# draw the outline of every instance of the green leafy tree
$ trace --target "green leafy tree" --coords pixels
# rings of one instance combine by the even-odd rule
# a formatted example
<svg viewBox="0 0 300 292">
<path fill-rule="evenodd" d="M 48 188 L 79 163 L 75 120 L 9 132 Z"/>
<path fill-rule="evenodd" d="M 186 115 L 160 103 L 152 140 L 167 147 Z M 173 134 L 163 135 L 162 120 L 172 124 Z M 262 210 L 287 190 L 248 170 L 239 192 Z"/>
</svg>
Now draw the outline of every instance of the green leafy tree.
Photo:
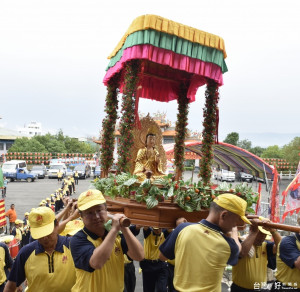
<svg viewBox="0 0 300 292">
<path fill-rule="evenodd" d="M 262 154 L 265 149 L 265 148 L 258 146 L 251 148 L 249 151 L 254 154 L 260 157 L 261 157 Z"/>
<path fill-rule="evenodd" d="M 229 133 L 226 137 L 223 142 L 226 143 L 237 146 L 237 144 L 239 140 L 239 134 L 236 132 L 233 132 Z"/>
<path fill-rule="evenodd" d="M 58 140 L 57 137 L 48 133 L 48 134 L 41 136 L 36 136 L 32 139 L 35 139 L 45 146 L 48 152 L 53 153 L 65 153 L 66 151 L 65 144 L 64 146 L 64 141 Z"/>
<path fill-rule="evenodd" d="M 79 140 L 75 138 L 71 138 L 67 136 L 66 138 L 65 136 L 65 143 L 66 151 L 69 153 L 93 153 L 94 151 L 92 147 L 88 144 L 83 142 L 77 141 Z"/>
<path fill-rule="evenodd" d="M 58 141 L 63 142 L 65 141 L 65 139 L 62 129 L 60 129 L 56 135 L 57 136 L 55 136 Z"/>
<path fill-rule="evenodd" d="M 275 146 L 270 146 L 266 148 L 263 152 L 261 156 L 263 158 L 283 158 L 283 152 L 279 146 L 277 145 L 273 145 Z"/>
<path fill-rule="evenodd" d="M 289 143 L 290 144 L 284 145 L 282 150 L 284 154 L 284 157 L 289 163 L 297 165 L 300 159 L 299 152 L 300 154 L 300 137 L 296 137 Z"/>
<path fill-rule="evenodd" d="M 252 142 L 246 139 L 242 140 L 237 143 L 237 146 L 243 149 L 250 151 L 252 144 Z"/>
<path fill-rule="evenodd" d="M 9 153 L 14 152 L 48 152 L 44 145 L 43 145 L 36 140 L 35 139 L 21 138 L 17 138 L 12 146 L 8 151 Z"/>
</svg>

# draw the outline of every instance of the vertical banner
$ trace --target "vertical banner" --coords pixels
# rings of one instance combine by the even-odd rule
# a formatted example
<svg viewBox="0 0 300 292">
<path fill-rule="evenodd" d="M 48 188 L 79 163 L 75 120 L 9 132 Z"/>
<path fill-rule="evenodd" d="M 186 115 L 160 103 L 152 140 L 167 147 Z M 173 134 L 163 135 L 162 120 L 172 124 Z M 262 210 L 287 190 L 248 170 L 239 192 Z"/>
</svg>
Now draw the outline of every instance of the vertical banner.
<svg viewBox="0 0 300 292">
<path fill-rule="evenodd" d="M 5 208 L 5 203 L 4 199 L 1 199 L 0 202 L 0 227 L 2 227 L 6 226 Z"/>
<path fill-rule="evenodd" d="M 283 206 L 286 201 L 286 205 L 282 220 L 284 220 L 286 216 L 290 214 L 291 216 L 294 212 L 298 213 L 300 209 L 300 161 L 299 163 L 297 171 L 295 178 L 292 181 L 288 186 L 285 191 L 282 192 L 282 193 L 283 198 L 282 203 Z"/>
<path fill-rule="evenodd" d="M 272 189 L 271 195 L 270 206 L 270 220 L 275 223 L 276 223 L 280 222 L 279 197 L 278 175 L 278 173 L 276 167 L 275 167 L 273 172 L 274 174 Z"/>
</svg>

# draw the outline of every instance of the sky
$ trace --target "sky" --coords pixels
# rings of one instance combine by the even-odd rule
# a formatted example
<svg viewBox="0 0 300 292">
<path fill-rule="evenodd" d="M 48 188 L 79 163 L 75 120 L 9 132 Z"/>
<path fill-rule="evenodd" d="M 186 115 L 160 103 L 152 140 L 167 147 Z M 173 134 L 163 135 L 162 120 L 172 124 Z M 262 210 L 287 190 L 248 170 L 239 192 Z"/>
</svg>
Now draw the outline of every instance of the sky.
<svg viewBox="0 0 300 292">
<path fill-rule="evenodd" d="M 299 117 L 300 102 L 299 97 L 300 39 L 300 21 L 299 12 L 300 4 L 298 0 L 273 1 L 265 0 L 205 0 L 170 1 L 166 0 L 139 1 L 133 0 L 124 1 L 114 0 L 109 1 L 77 0 L 11 0 L 0 2 L 0 118 L 0 126 L 16 130 L 31 121 L 42 122 L 43 130 L 55 133 L 61 128 L 65 134 L 76 137 L 98 136 L 104 116 L 106 89 L 102 82 L 108 62 L 107 56 L 111 53 L 133 20 L 142 14 L 155 14 L 222 37 L 226 45 L 228 71 L 224 75 L 224 85 L 220 89 L 220 114 L 219 133 L 221 141 L 229 132 L 238 132 L 241 139 L 248 139 L 252 141 L 253 146 L 283 145 L 288 143 L 296 136 L 300 136 Z M 177 101 L 167 103 L 140 99 L 139 110 L 143 113 L 165 112 L 168 119 L 175 123 L 177 111 Z M 202 109 L 204 105 L 204 87 L 198 89 L 195 103 L 190 103 L 189 128 L 194 131 L 202 131 Z"/>
</svg>

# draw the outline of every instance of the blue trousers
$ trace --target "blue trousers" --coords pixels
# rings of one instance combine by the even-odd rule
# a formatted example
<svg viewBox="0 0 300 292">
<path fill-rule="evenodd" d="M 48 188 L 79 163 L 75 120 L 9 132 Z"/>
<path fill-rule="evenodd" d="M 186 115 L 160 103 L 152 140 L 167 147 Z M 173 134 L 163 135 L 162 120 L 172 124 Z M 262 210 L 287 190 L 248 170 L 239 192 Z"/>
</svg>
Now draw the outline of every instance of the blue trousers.
<svg viewBox="0 0 300 292">
<path fill-rule="evenodd" d="M 143 291 L 146 292 L 166 292 L 167 290 L 168 274 L 168 270 L 167 263 L 159 260 L 155 261 L 148 260 L 144 260 L 140 262 L 140 266 L 142 269 L 143 287 Z"/>
</svg>

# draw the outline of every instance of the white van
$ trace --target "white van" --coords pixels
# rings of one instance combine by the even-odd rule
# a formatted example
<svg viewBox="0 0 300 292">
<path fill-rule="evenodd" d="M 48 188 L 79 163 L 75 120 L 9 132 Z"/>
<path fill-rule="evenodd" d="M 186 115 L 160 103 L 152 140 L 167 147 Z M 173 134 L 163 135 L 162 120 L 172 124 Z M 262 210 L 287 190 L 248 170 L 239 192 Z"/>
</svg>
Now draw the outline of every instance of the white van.
<svg viewBox="0 0 300 292">
<path fill-rule="evenodd" d="M 48 171 L 48 178 L 57 178 L 58 176 L 57 174 L 59 170 L 63 173 L 63 177 L 66 176 L 67 168 L 65 164 L 63 163 L 52 163 L 54 164 L 50 164 L 50 167 Z"/>
<path fill-rule="evenodd" d="M 4 163 L 3 162 L 2 169 L 3 173 L 16 173 L 18 168 L 25 168 L 26 170 L 27 166 L 26 161 L 20 160 L 10 160 L 12 161 L 8 161 Z"/>
</svg>

